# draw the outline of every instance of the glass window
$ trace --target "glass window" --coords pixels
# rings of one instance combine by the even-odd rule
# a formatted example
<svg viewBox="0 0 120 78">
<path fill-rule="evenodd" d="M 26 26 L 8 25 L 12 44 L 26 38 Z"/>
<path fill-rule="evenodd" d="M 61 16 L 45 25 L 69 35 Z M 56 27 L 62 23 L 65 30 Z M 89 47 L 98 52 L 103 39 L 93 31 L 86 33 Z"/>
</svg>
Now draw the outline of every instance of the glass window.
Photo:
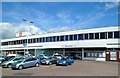
<svg viewBox="0 0 120 78">
<path fill-rule="evenodd" d="M 20 42 L 22 41 L 18 40 L 18 44 L 22 43 Z M 11 46 L 11 41 L 10 44 Z"/>
<path fill-rule="evenodd" d="M 33 39 L 32 38 L 30 43 L 33 43 Z"/>
<path fill-rule="evenodd" d="M 39 42 L 39 38 L 37 38 L 37 44 Z"/>
<path fill-rule="evenodd" d="M 49 42 L 49 37 L 46 37 L 46 42 Z"/>
<path fill-rule="evenodd" d="M 74 40 L 77 40 L 77 35 L 78 34 L 74 35 Z"/>
<path fill-rule="evenodd" d="M 24 42 L 22 43 L 27 43 L 27 39 L 26 39 L 22 41 Z"/>
<path fill-rule="evenodd" d="M 99 39 L 99 33 L 95 33 L 95 39 Z"/>
<path fill-rule="evenodd" d="M 57 36 L 57 41 L 59 41 L 59 36 Z"/>
<path fill-rule="evenodd" d="M 28 43 L 30 43 L 30 39 L 28 39 Z"/>
<path fill-rule="evenodd" d="M 64 41 L 64 36 L 60 36 L 60 41 Z"/>
<path fill-rule="evenodd" d="M 84 53 L 84 57 L 87 57 L 87 53 L 85 51 Z"/>
<path fill-rule="evenodd" d="M 40 41 L 43 42 L 43 38 L 40 38 Z"/>
<path fill-rule="evenodd" d="M 97 57 L 97 53 L 95 53 L 95 57 Z"/>
<path fill-rule="evenodd" d="M 87 53 L 87 56 L 90 57 L 90 53 Z"/>
<path fill-rule="evenodd" d="M 68 36 L 70 37 L 70 40 L 73 40 L 73 35 Z"/>
<path fill-rule="evenodd" d="M 50 42 L 52 42 L 52 40 L 53 42 L 52 37 L 48 37 L 50 38 Z"/>
<path fill-rule="evenodd" d="M 94 39 L 94 33 L 89 33 L 89 39 Z"/>
<path fill-rule="evenodd" d="M 100 39 L 106 39 L 107 37 L 107 36 L 106 32 L 101 32 L 100 35 Z"/>
<path fill-rule="evenodd" d="M 98 57 L 102 57 L 102 53 L 98 53 Z"/>
<path fill-rule="evenodd" d="M 65 41 L 68 41 L 69 40 L 69 36 L 67 34 L 65 37 Z"/>
<path fill-rule="evenodd" d="M 108 38 L 113 38 L 113 32 L 108 32 Z"/>
<path fill-rule="evenodd" d="M 36 39 L 33 39 L 33 43 L 36 43 Z"/>
<path fill-rule="evenodd" d="M 2 41 L 2 46 L 5 45 L 4 41 L 3 43 Z"/>
<path fill-rule="evenodd" d="M 4 44 L 4 42 L 2 42 L 2 47 Z"/>
<path fill-rule="evenodd" d="M 23 44 L 23 40 L 20 40 L 20 44 Z M 13 45 L 13 40 L 12 43 Z"/>
<path fill-rule="evenodd" d="M 83 34 L 85 35 L 85 39 L 88 39 L 88 34 Z"/>
<path fill-rule="evenodd" d="M 119 31 L 115 31 L 114 34 L 114 38 L 119 38 L 119 34 L 120 36 Z"/>
<path fill-rule="evenodd" d="M 43 37 L 43 42 L 45 42 L 45 37 Z"/>
<path fill-rule="evenodd" d="M 94 57 L 94 53 L 92 51 L 91 56 Z"/>
<path fill-rule="evenodd" d="M 39 42 L 42 42 L 42 38 L 39 38 Z"/>
<path fill-rule="evenodd" d="M 37 42 L 41 42 L 41 38 L 37 38 Z"/>
<path fill-rule="evenodd" d="M 8 45 L 8 42 L 5 42 L 5 45 Z"/>
<path fill-rule="evenodd" d="M 83 34 L 78 34 L 78 40 L 83 40 Z"/>
<path fill-rule="evenodd" d="M 56 37 L 54 35 L 53 37 L 53 41 L 55 42 L 56 41 Z"/>
</svg>

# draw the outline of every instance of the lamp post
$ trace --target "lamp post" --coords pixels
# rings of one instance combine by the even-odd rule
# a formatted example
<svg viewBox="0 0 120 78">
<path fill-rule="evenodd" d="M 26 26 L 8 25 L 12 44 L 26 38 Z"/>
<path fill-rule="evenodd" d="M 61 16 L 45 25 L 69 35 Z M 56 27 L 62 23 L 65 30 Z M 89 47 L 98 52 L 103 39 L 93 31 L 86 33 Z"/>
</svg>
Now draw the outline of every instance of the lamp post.
<svg viewBox="0 0 120 78">
<path fill-rule="evenodd" d="M 23 21 L 29 24 L 32 24 L 34 22 L 24 19 L 23 20 Z M 26 46 L 27 44 L 26 48 L 27 46 L 27 53 L 28 51 L 28 33 L 27 36 L 27 41 Z M 31 33 L 31 27 L 30 29 L 30 35 Z"/>
</svg>

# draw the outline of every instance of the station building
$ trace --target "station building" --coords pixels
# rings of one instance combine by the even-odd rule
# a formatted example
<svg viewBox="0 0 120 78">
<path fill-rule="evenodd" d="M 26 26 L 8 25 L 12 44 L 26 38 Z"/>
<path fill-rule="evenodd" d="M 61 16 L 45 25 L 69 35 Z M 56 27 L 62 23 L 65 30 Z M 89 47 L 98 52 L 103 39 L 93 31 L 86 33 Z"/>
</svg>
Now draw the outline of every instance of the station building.
<svg viewBox="0 0 120 78">
<path fill-rule="evenodd" d="M 120 26 L 110 26 L 108 27 L 96 28 L 80 30 L 69 31 L 52 33 L 46 33 L 37 35 L 21 37 L 13 38 L 9 39 L 5 39 L 1 40 L 1 53 L 5 55 L 6 55 L 9 53 L 18 54 L 22 54 L 23 56 L 26 51 L 27 51 L 34 56 L 37 56 L 41 54 L 45 54 L 49 56 L 51 56 L 56 53 L 58 53 L 69 56 L 73 56 L 75 58 L 73 59 L 83 60 L 87 60 L 104 61 L 116 61 L 116 62 L 120 61 Z M 21 32 L 20 34 L 22 34 Z"/>
</svg>

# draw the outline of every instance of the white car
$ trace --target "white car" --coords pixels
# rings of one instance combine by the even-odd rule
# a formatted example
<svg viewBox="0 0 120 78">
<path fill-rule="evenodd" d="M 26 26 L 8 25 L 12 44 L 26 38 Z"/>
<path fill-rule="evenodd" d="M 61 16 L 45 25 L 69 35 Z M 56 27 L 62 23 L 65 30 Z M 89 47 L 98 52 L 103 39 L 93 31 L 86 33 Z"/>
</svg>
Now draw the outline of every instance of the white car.
<svg viewBox="0 0 120 78">
<path fill-rule="evenodd" d="M 64 56 L 61 54 L 55 53 L 57 54 L 53 54 L 53 57 L 58 58 L 56 59 L 60 59 Z"/>
<path fill-rule="evenodd" d="M 48 56 L 44 54 L 40 54 L 42 55 L 39 55 L 39 57 L 48 58 Z"/>
</svg>

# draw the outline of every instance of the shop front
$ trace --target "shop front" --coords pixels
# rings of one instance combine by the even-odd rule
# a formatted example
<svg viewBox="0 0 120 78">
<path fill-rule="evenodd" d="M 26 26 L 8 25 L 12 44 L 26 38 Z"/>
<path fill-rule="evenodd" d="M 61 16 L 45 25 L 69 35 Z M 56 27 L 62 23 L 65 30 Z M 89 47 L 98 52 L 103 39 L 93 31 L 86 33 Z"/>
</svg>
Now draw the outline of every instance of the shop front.
<svg viewBox="0 0 120 78">
<path fill-rule="evenodd" d="M 120 62 L 120 51 L 118 50 L 114 50 L 110 51 L 107 51 L 106 54 L 106 61 L 111 61 Z"/>
</svg>

